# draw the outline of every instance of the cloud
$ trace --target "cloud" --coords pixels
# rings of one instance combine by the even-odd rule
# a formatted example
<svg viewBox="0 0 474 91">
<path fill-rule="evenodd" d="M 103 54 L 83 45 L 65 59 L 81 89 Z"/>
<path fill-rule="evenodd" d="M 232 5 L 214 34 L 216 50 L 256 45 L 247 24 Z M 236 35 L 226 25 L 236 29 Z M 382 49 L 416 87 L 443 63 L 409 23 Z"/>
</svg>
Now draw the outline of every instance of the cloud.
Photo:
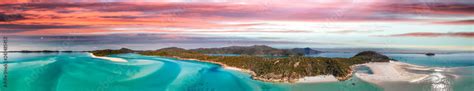
<svg viewBox="0 0 474 91">
<path fill-rule="evenodd" d="M 229 19 L 229 17 L 238 17 L 247 16 L 244 14 L 258 14 L 248 6 L 224 5 L 193 4 L 175 4 L 161 3 L 145 4 L 123 3 L 33 3 L 31 4 L 8 4 L 0 5 L 4 10 L 0 10 L 0 12 L 14 12 L 23 14 L 29 18 L 20 22 L 14 22 L 14 24 L 32 24 L 55 25 L 59 24 L 66 25 L 100 26 L 104 27 L 113 26 L 119 26 L 142 25 L 146 26 L 167 27 L 194 28 L 208 28 L 231 27 L 240 27 L 253 26 L 255 25 L 235 24 L 219 24 L 219 22 L 234 21 L 233 19 Z"/>
<path fill-rule="evenodd" d="M 443 33 L 427 32 L 416 32 L 412 33 L 408 33 L 400 34 L 389 35 L 385 37 L 457 37 L 470 38 L 474 38 L 474 32 L 453 32 Z"/>
<path fill-rule="evenodd" d="M 468 4 L 470 3 L 465 4 L 461 3 L 407 3 L 409 4 L 403 3 L 395 3 L 397 4 L 392 4 L 372 5 L 375 6 L 369 9 L 377 12 L 381 12 L 399 14 L 403 14 L 424 15 L 432 15 L 439 16 L 443 15 L 462 16 L 474 16 L 473 11 L 474 13 L 474 4 Z"/>
<path fill-rule="evenodd" d="M 342 30 L 338 31 L 329 31 L 326 33 L 332 33 L 341 34 L 356 33 L 372 33 L 379 32 L 383 32 L 383 30 Z"/>
<path fill-rule="evenodd" d="M 247 32 L 258 33 L 309 33 L 313 31 L 299 30 L 255 30 L 249 29 L 245 29 L 243 30 L 226 30 L 212 31 L 206 30 L 208 31 L 204 30 L 192 31 L 189 32 L 194 32 L 209 33 L 243 33 Z"/>
<path fill-rule="evenodd" d="M 459 21 L 454 21 L 440 22 L 433 22 L 436 24 L 446 24 L 461 25 L 473 25 L 474 24 L 474 20 L 457 20 Z"/>
<path fill-rule="evenodd" d="M 217 3 L 165 3 L 161 2 L 151 3 L 138 3 L 114 2 L 112 3 L 43 3 L 21 4 L 12 4 L 0 5 L 1 8 L 14 9 L 19 12 L 26 13 L 29 11 L 52 11 L 53 14 L 48 14 L 61 18 L 79 18 L 83 17 L 87 18 L 102 19 L 108 21 L 107 19 L 122 19 L 121 22 L 147 20 L 174 19 L 179 22 L 183 20 L 188 20 L 201 21 L 208 20 L 212 21 L 255 20 L 273 20 L 296 21 L 381 21 L 396 21 L 419 20 L 413 18 L 413 15 L 429 14 L 430 15 L 446 15 L 451 16 L 468 15 L 472 15 L 474 4 L 456 4 L 434 3 L 425 4 L 423 3 L 376 3 L 372 4 L 358 3 L 351 3 L 347 2 L 343 3 L 339 3 L 334 6 L 319 3 L 315 3 L 318 5 L 284 6 L 276 6 L 280 3 L 275 1 L 275 5 L 263 6 L 259 3 L 249 4 Z M 31 12 L 32 16 L 40 12 Z M 88 15 L 84 14 L 79 14 L 83 12 L 89 12 Z M 125 14 L 127 13 L 135 13 L 133 14 Z M 16 10 L 21 7 L 21 10 Z M 40 15 L 43 17 L 46 15 Z"/>
<path fill-rule="evenodd" d="M 274 21 L 283 22 L 325 22 L 329 23 L 336 22 L 399 22 L 403 21 L 418 22 L 426 22 L 439 21 L 434 18 L 430 20 L 429 16 L 444 17 L 452 17 L 463 18 L 471 15 L 473 4 L 461 4 L 457 3 L 453 4 L 443 3 L 399 3 L 387 2 L 361 3 L 340 1 L 332 3 L 316 3 L 316 5 L 309 5 L 300 2 L 291 5 L 281 6 L 282 2 L 272 2 L 263 6 L 259 3 L 240 4 L 230 3 L 173 3 L 163 2 L 145 3 L 113 2 L 97 3 L 93 2 L 83 3 L 56 3 L 0 4 L 1 12 L 8 12 L 20 14 L 28 19 L 11 22 L 0 29 L 1 30 L 19 35 L 45 35 L 46 32 L 50 35 L 87 34 L 104 34 L 127 33 L 190 33 L 194 34 L 199 33 L 311 33 L 314 29 L 301 29 L 297 27 L 290 26 L 280 29 L 269 29 L 277 25 L 266 24 Z M 378 30 L 336 29 L 341 31 L 322 31 L 327 33 L 342 34 L 355 33 L 356 34 L 382 32 Z M 438 24 L 469 24 L 473 21 L 454 21 L 452 22 L 436 23 Z M 419 15 L 428 15 L 428 18 L 422 20 L 416 17 Z"/>
<path fill-rule="evenodd" d="M 65 46 L 62 44 L 71 44 L 67 46 L 84 45 L 88 48 L 103 44 L 107 46 L 136 45 L 147 46 L 185 45 L 189 47 L 206 46 L 202 44 L 214 44 L 210 46 L 257 44 L 283 44 L 292 45 L 305 44 L 300 42 L 291 42 L 306 39 L 317 40 L 321 35 L 326 36 L 324 33 L 364 35 L 364 33 L 374 33 L 373 35 L 387 34 L 391 30 L 403 28 L 410 24 L 419 24 L 413 28 L 418 28 L 424 25 L 431 27 L 443 27 L 442 31 L 451 30 L 445 28 L 459 29 L 466 31 L 464 27 L 472 23 L 474 1 L 470 0 L 344 0 L 293 0 L 257 1 L 237 0 L 218 2 L 211 2 L 199 0 L 185 0 L 176 2 L 160 1 L 143 2 L 135 0 L 9 0 L 0 0 L 0 16 L 9 16 L 0 20 L 9 22 L 0 22 L 0 31 L 14 35 L 23 36 L 21 41 L 31 41 L 29 43 L 45 43 L 49 46 Z M 455 37 L 472 38 L 472 32 L 453 32 L 443 33 L 430 32 L 432 28 L 424 28 L 427 32 L 419 32 L 402 34 L 384 35 L 384 37 Z M 344 42 L 351 40 L 365 40 L 358 36 L 349 36 L 344 39 L 335 39 Z M 387 27 L 379 29 L 370 28 L 379 24 Z M 446 24 L 466 24 L 454 26 Z M 337 26 L 322 28 L 318 26 Z M 435 25 L 432 21 L 441 21 Z M 370 26 L 358 26 L 366 23 Z M 24 18 L 14 18 L 19 15 Z M 335 37 L 331 34 L 327 37 Z"/>
<path fill-rule="evenodd" d="M 66 3 L 62 2 L 52 3 L 24 3 L 0 4 L 1 12 L 7 12 L 16 13 L 29 18 L 19 21 L 15 21 L 7 24 L 28 25 L 42 25 L 35 30 L 44 31 L 61 31 L 55 27 L 45 28 L 45 26 L 65 26 L 63 32 L 73 28 L 81 29 L 83 27 L 75 27 L 73 26 L 94 27 L 94 30 L 105 32 L 119 32 L 117 31 L 109 31 L 109 29 L 120 27 L 126 27 L 122 29 L 132 29 L 127 26 L 138 27 L 156 27 L 156 29 L 150 30 L 140 30 L 138 31 L 159 32 L 167 31 L 176 32 L 190 30 L 202 30 L 202 32 L 301 32 L 307 32 L 311 30 L 292 29 L 270 30 L 253 30 L 247 27 L 256 27 L 260 26 L 264 27 L 276 25 L 258 24 L 259 23 L 238 24 L 227 24 L 221 22 L 259 22 L 263 21 L 268 22 L 274 21 L 285 22 L 362 22 L 370 21 L 393 22 L 407 21 L 416 22 L 425 22 L 440 21 L 435 18 L 430 19 L 430 17 L 452 17 L 461 18 L 471 16 L 473 11 L 474 3 L 464 3 L 469 1 L 447 1 L 419 2 L 402 0 L 398 2 L 388 1 L 371 1 L 363 2 L 340 0 L 327 2 L 302 1 L 289 5 L 282 5 L 288 3 L 284 1 L 266 2 L 268 3 L 246 1 L 245 3 L 233 3 L 229 2 L 213 3 L 200 3 L 196 2 L 190 3 L 180 3 L 160 2 L 144 3 L 122 2 L 90 2 Z M 376 31 L 345 30 L 340 31 L 330 31 L 327 33 L 367 33 Z M 464 21 L 453 21 L 438 23 L 436 24 L 471 24 L 472 20 Z M 9 31 L 19 30 L 18 32 L 33 30 L 32 28 L 27 29 L 17 28 L 5 28 Z M 419 19 L 418 15 L 427 15 L 428 18 Z M 164 30 L 167 28 L 179 28 L 182 30 Z M 222 29 L 224 30 L 214 31 L 216 29 Z"/>
<path fill-rule="evenodd" d="M 0 24 L 0 30 L 1 32 L 10 33 L 17 33 L 29 31 L 33 31 L 45 29 L 75 29 L 84 28 L 87 26 L 83 26 L 75 25 L 76 26 L 70 25 L 33 25 L 17 24 Z"/>
<path fill-rule="evenodd" d="M 221 25 L 215 22 L 231 22 L 254 21 L 299 21 L 322 22 L 336 22 L 359 21 L 380 21 L 389 22 L 412 21 L 422 22 L 430 19 L 419 19 L 415 17 L 420 15 L 431 17 L 456 17 L 461 18 L 467 16 L 473 16 L 474 4 L 446 3 L 437 2 L 429 3 L 419 3 L 415 2 L 405 3 L 383 2 L 351 2 L 342 0 L 329 3 L 304 1 L 289 5 L 282 5 L 286 1 L 270 2 L 267 4 L 259 2 L 250 2 L 246 4 L 226 3 L 174 3 L 164 2 L 142 3 L 118 2 L 90 2 L 86 3 L 82 2 L 78 3 L 30 3 L 24 4 L 20 3 L 14 4 L 0 4 L 1 12 L 9 12 L 18 13 L 30 18 L 21 22 L 28 23 L 55 24 L 84 25 L 149 25 L 171 27 L 180 27 L 201 28 L 218 27 Z"/>
<path fill-rule="evenodd" d="M 0 22 L 4 22 L 13 21 L 25 19 L 26 18 L 22 15 L 18 14 L 6 14 L 0 13 Z"/>
</svg>

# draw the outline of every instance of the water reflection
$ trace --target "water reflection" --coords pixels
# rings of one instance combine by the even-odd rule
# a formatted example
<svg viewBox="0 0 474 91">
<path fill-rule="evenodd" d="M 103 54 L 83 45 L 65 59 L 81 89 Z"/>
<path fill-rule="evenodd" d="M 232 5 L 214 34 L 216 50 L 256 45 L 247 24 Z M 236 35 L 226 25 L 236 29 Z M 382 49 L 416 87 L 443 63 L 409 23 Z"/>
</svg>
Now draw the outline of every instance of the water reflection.
<svg viewBox="0 0 474 91">
<path fill-rule="evenodd" d="M 439 72 L 442 71 L 437 69 L 436 68 L 435 73 L 430 74 L 429 78 L 428 79 L 431 83 L 431 91 L 452 91 L 451 84 L 451 83 L 447 76 Z"/>
</svg>

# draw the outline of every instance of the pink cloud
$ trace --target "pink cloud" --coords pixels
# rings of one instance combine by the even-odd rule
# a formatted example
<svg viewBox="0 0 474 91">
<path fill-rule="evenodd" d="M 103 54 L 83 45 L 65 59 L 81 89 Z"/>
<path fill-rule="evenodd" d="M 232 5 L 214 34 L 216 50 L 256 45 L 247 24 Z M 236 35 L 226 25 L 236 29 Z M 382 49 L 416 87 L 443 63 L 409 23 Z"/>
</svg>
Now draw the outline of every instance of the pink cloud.
<svg viewBox="0 0 474 91">
<path fill-rule="evenodd" d="M 474 32 L 453 32 L 443 33 L 427 32 L 413 32 L 415 33 L 411 33 L 397 34 L 387 36 L 389 37 L 459 37 L 470 38 L 474 38 Z"/>
<path fill-rule="evenodd" d="M 0 13 L 0 22 L 6 22 L 20 20 L 25 19 L 25 17 L 23 15 L 19 14 L 6 14 Z"/>
<path fill-rule="evenodd" d="M 422 5 L 414 4 L 375 4 L 355 3 L 357 4 L 345 2 L 333 3 L 321 3 L 310 6 L 306 5 L 296 6 L 301 4 L 295 4 L 283 6 L 278 1 L 267 6 L 263 6 L 259 3 L 255 4 L 246 4 L 218 3 L 220 4 L 212 3 L 193 3 L 189 4 L 181 3 L 45 3 L 23 4 L 10 4 L 0 6 L 0 7 L 8 9 L 3 11 L 16 11 L 20 13 L 27 13 L 32 15 L 41 14 L 39 13 L 29 13 L 27 12 L 42 11 L 54 12 L 57 14 L 47 14 L 51 16 L 62 18 L 61 16 L 74 15 L 67 17 L 83 18 L 83 17 L 87 18 L 95 16 L 101 16 L 97 18 L 104 18 L 125 19 L 129 20 L 138 19 L 150 19 L 162 17 L 167 18 L 196 18 L 208 20 L 210 19 L 219 20 L 272 20 L 307 21 L 326 21 L 330 20 L 339 21 L 397 21 L 414 20 L 399 14 L 416 14 L 420 13 L 439 14 L 469 14 L 472 5 L 466 4 L 447 5 L 439 4 L 430 5 L 429 9 L 424 9 Z M 22 11 L 14 10 L 8 10 L 9 8 L 13 9 L 20 8 L 25 8 L 27 9 Z M 84 12 L 88 12 L 87 15 L 78 14 Z M 122 14 L 115 14 L 117 13 L 124 13 Z M 38 15 L 43 17 L 45 15 Z"/>
<path fill-rule="evenodd" d="M 372 5 L 372 9 L 371 7 L 370 10 L 379 11 L 381 12 L 407 14 L 423 14 L 442 15 L 454 15 L 452 14 L 459 15 L 474 15 L 474 14 L 471 13 L 474 12 L 474 4 L 460 4 L 454 3 L 456 4 L 446 3 L 416 3 L 402 4 L 397 3 L 393 4 L 382 4 Z"/>
<path fill-rule="evenodd" d="M 383 32 L 383 30 L 341 30 L 339 31 L 329 31 L 328 33 L 345 34 L 352 33 L 372 33 L 379 32 Z"/>
<path fill-rule="evenodd" d="M 441 22 L 433 22 L 436 24 L 447 24 L 462 25 L 473 25 L 474 24 L 474 20 L 461 20 L 457 21 L 453 21 Z"/>
<path fill-rule="evenodd" d="M 470 16 L 474 6 L 471 4 L 454 4 L 432 3 L 427 7 L 422 4 L 385 2 L 368 2 L 356 3 L 343 0 L 329 2 L 321 1 L 320 2 L 302 1 L 297 2 L 287 5 L 288 1 L 264 2 L 250 2 L 246 4 L 228 3 L 176 3 L 164 2 L 142 3 L 119 2 L 105 3 L 97 3 L 93 2 L 83 3 L 31 3 L 25 4 L 21 3 L 7 4 L 0 4 L 1 12 L 6 12 L 24 15 L 28 19 L 25 19 L 9 22 L 9 24 L 27 25 L 51 25 L 74 26 L 87 26 L 99 30 L 106 28 L 121 26 L 143 26 L 166 27 L 172 27 L 192 29 L 227 28 L 258 26 L 263 24 L 224 24 L 219 22 L 241 22 L 264 21 L 289 21 L 324 22 L 349 22 L 372 21 L 395 22 L 405 21 L 426 22 L 423 20 L 412 18 L 413 14 L 428 14 L 438 16 L 460 16 L 458 15 Z M 307 32 L 305 31 L 290 30 L 292 31 L 283 30 L 281 31 L 258 31 L 261 32 Z M 226 32 L 251 32 L 255 30 L 234 30 Z M 463 25 L 472 21 L 463 21 Z M 2 2 L 16 2 L 11 0 Z M 340 31 L 343 32 L 354 32 L 352 31 Z"/>
</svg>

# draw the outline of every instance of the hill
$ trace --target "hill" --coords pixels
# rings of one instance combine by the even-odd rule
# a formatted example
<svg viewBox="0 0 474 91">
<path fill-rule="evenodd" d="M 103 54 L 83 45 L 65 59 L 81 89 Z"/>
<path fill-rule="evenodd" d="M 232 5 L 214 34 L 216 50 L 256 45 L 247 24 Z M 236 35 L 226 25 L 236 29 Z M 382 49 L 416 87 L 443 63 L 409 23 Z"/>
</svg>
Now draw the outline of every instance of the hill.
<svg viewBox="0 0 474 91">
<path fill-rule="evenodd" d="M 345 80 L 351 77 L 352 73 L 352 65 L 361 64 L 369 62 L 388 62 L 390 59 L 386 56 L 373 51 L 365 51 L 358 54 L 351 58 L 333 58 L 315 57 L 293 56 L 278 57 L 264 56 L 257 56 L 256 54 L 272 53 L 276 51 L 280 51 L 282 50 L 264 46 L 254 46 L 249 48 L 245 47 L 233 47 L 229 47 L 212 49 L 205 49 L 206 53 L 224 53 L 229 52 L 247 54 L 254 54 L 252 55 L 230 56 L 209 56 L 203 53 L 203 51 L 193 50 L 187 50 L 182 48 L 172 47 L 149 51 L 139 51 L 138 54 L 156 56 L 170 57 L 184 59 L 196 59 L 205 62 L 210 62 L 226 66 L 234 67 L 251 71 L 252 78 L 258 80 L 273 82 L 294 82 L 301 78 L 308 76 L 328 75 L 332 75 L 341 80 Z M 119 50 L 99 50 L 91 52 L 95 55 L 106 55 L 124 53 L 129 53 L 132 51 L 125 49 L 121 49 Z M 263 49 L 257 49 L 259 48 L 265 48 Z M 227 51 L 221 51 L 225 49 Z"/>
<path fill-rule="evenodd" d="M 300 56 L 303 55 L 316 54 L 321 52 L 319 51 L 317 51 L 310 48 L 304 48 L 284 49 L 278 49 L 274 48 L 264 45 L 255 45 L 251 46 L 234 46 L 218 48 L 204 48 L 192 49 L 189 51 L 193 51 L 205 54 L 232 54 L 251 55 L 258 55 L 277 56 L 287 56 L 296 55 Z"/>
</svg>

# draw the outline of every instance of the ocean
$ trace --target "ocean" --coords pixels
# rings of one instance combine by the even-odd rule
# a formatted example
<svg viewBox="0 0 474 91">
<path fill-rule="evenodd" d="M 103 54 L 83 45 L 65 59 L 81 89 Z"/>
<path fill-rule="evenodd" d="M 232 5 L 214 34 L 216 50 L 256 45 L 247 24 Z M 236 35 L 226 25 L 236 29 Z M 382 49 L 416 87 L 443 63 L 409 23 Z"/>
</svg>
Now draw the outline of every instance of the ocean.
<svg viewBox="0 0 474 91">
<path fill-rule="evenodd" d="M 317 91 L 374 91 L 393 90 L 393 88 L 386 88 L 362 80 L 354 76 L 349 80 L 337 82 L 315 83 L 272 83 L 259 81 L 251 79 L 249 74 L 232 70 L 223 69 L 219 65 L 191 60 L 182 60 L 171 58 L 152 56 L 147 56 L 136 54 L 127 54 L 111 55 L 111 57 L 123 58 L 129 61 L 125 63 L 119 63 L 106 60 L 93 58 L 87 53 L 9 53 L 7 88 L 3 87 L 0 91 Z M 451 87 L 453 91 L 472 91 L 474 88 L 474 53 L 460 53 L 456 54 L 438 54 L 435 56 L 426 56 L 422 54 L 385 54 L 391 57 L 402 62 L 423 66 L 447 68 L 454 68 L 449 74 L 456 74 L 459 78 L 452 81 Z M 430 84 L 422 83 L 405 84 L 395 83 L 387 83 L 399 88 L 405 88 L 405 90 L 428 91 L 432 91 L 429 87 Z M 351 57 L 356 53 L 323 53 L 309 56 L 316 57 Z M 1 78 L 1 82 L 5 81 Z M 0 75 L 3 76 L 3 71 Z"/>
</svg>

